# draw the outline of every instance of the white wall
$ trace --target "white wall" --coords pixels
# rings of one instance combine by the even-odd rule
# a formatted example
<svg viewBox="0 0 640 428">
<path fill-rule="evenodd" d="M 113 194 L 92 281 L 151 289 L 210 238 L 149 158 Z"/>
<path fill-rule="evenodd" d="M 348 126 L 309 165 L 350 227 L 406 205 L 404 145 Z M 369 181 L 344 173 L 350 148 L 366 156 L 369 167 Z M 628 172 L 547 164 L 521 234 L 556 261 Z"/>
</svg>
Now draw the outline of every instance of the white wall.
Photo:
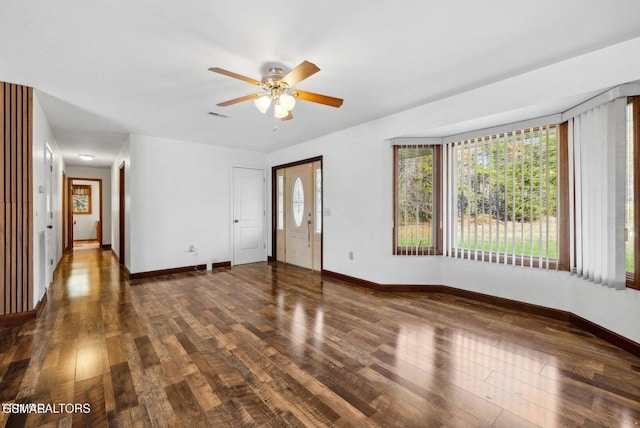
<svg viewBox="0 0 640 428">
<path fill-rule="evenodd" d="M 111 183 L 112 179 L 111 168 L 81 167 L 83 166 L 67 166 L 66 171 L 67 177 L 102 179 L 102 245 L 108 245 L 112 244 L 112 208 L 111 206 L 112 202 L 111 195 L 112 197 Z M 98 209 L 97 201 L 94 207 L 94 211 Z M 94 184 L 97 182 L 88 182 Z"/>
<path fill-rule="evenodd" d="M 131 244 L 129 269 L 131 273 L 143 272 L 202 264 L 231 261 L 232 257 L 231 244 L 231 183 L 233 166 L 264 167 L 266 160 L 266 154 L 138 135 L 132 135 L 130 139 L 130 158 L 131 168 L 127 182 L 130 194 L 130 228 L 126 231 Z M 190 245 L 196 245 L 197 254 L 188 251 Z"/>
<path fill-rule="evenodd" d="M 46 262 L 42 257 L 43 250 L 40 238 L 45 232 L 47 223 L 46 218 L 46 195 L 40 192 L 40 186 L 45 186 L 45 143 L 53 150 L 53 167 L 54 165 L 52 188 L 53 228 L 54 250 L 53 259 L 56 267 L 63 255 L 62 217 L 62 173 L 64 166 L 61 153 L 38 99 L 37 92 L 34 90 L 33 103 L 33 192 L 34 214 L 33 225 L 34 239 L 33 243 L 34 247 L 34 285 L 33 302 L 34 308 L 44 295 L 48 286 L 47 282 L 42 272 L 43 267 Z"/>
</svg>

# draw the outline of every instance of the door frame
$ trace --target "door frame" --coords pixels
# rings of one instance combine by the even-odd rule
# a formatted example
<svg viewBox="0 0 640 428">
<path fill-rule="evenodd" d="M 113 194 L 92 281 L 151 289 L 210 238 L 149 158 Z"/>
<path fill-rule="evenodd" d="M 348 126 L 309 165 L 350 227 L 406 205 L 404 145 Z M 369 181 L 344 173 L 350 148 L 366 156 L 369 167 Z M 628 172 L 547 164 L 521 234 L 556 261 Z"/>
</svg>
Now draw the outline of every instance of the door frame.
<svg viewBox="0 0 640 428">
<path fill-rule="evenodd" d="M 62 253 L 66 252 L 72 249 L 69 243 L 68 224 L 69 226 L 68 209 L 68 198 L 67 189 L 68 183 L 66 173 L 64 170 L 62 173 L 62 187 L 61 192 L 62 198 L 62 235 L 63 239 L 62 246 Z"/>
<path fill-rule="evenodd" d="M 324 211 L 324 177 L 325 179 L 323 160 L 323 155 L 318 156 L 275 166 L 272 167 L 271 186 L 271 199 L 272 215 L 271 240 L 272 244 L 271 249 L 271 255 L 268 260 L 277 262 L 277 172 L 278 170 L 315 162 L 319 162 L 322 171 L 321 182 L 322 187 L 321 202 Z M 324 231 L 325 223 L 323 214 L 322 229 L 320 247 L 320 272 L 323 272 L 323 265 Z"/>
<path fill-rule="evenodd" d="M 68 203 L 67 207 L 68 217 L 68 232 L 69 246 L 72 251 L 74 247 L 73 232 L 73 207 L 72 188 L 74 181 L 93 181 L 98 182 L 100 196 L 99 197 L 99 228 L 96 230 L 100 248 L 102 248 L 103 242 L 103 235 L 102 231 L 103 227 L 103 190 L 102 180 L 101 178 L 67 177 L 67 199 Z"/>
<path fill-rule="evenodd" d="M 126 245 L 125 224 L 125 218 L 126 210 L 125 203 L 126 199 L 125 184 L 125 161 L 123 161 L 119 167 L 118 177 L 119 175 L 118 192 L 118 215 L 119 219 L 118 232 L 118 250 L 119 254 L 118 258 L 120 266 L 126 266 L 125 261 L 125 249 Z"/>
</svg>

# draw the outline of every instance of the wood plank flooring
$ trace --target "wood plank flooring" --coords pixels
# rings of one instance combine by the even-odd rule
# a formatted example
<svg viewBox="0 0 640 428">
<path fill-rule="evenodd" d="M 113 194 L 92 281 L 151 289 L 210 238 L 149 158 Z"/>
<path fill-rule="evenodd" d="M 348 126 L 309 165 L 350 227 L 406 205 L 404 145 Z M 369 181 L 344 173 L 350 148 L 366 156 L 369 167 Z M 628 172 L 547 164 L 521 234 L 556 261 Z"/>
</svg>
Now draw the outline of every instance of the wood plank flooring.
<svg viewBox="0 0 640 428">
<path fill-rule="evenodd" d="M 256 264 L 132 281 L 125 279 L 110 251 L 84 250 L 65 256 L 58 270 L 42 316 L 23 325 L 0 327 L 0 403 L 90 404 L 90 412 L 0 413 L 0 426 L 142 426 L 283 427 L 320 426 L 455 427 L 606 426 L 637 427 L 640 420 L 640 360 L 570 325 L 447 295 L 419 293 L 381 293 L 357 287 L 291 266 Z"/>
</svg>

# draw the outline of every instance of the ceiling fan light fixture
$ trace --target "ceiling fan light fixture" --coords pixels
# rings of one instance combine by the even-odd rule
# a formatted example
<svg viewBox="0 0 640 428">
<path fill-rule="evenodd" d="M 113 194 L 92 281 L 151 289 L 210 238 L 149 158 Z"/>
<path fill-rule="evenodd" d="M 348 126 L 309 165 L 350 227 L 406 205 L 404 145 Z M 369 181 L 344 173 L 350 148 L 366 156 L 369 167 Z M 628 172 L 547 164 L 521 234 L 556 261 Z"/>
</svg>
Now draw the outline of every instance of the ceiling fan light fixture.
<svg viewBox="0 0 640 428">
<path fill-rule="evenodd" d="M 338 108 L 344 103 L 342 99 L 314 93 L 293 89 L 298 83 L 306 79 L 321 70 L 314 64 L 305 60 L 287 73 L 281 68 L 273 67 L 259 80 L 254 79 L 217 67 L 210 68 L 208 70 L 261 87 L 266 93 L 254 93 L 219 103 L 216 106 L 225 107 L 249 100 L 253 100 L 256 107 L 261 113 L 265 114 L 273 102 L 274 106 L 274 115 L 277 119 L 290 120 L 294 117 L 291 112 L 297 103 L 297 98 L 306 101 Z"/>
<path fill-rule="evenodd" d="M 289 111 L 285 109 L 279 100 L 277 98 L 274 104 L 274 116 L 279 119 L 281 119 L 289 115 Z"/>
<path fill-rule="evenodd" d="M 265 95 L 264 95 L 255 99 L 254 103 L 256 107 L 261 113 L 265 114 L 269 107 L 271 103 L 271 100 L 269 96 Z"/>
<path fill-rule="evenodd" d="M 296 101 L 294 96 L 287 93 L 285 93 L 279 97 L 280 103 L 284 109 L 288 112 L 292 110 L 295 106 Z"/>
</svg>

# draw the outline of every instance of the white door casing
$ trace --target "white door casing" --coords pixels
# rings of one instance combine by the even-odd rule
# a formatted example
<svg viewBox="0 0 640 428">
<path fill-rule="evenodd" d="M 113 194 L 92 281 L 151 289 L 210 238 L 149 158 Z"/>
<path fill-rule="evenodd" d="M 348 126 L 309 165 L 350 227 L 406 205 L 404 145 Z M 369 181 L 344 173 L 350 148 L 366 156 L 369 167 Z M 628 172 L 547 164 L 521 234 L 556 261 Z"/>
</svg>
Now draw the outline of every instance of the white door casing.
<svg viewBox="0 0 640 428">
<path fill-rule="evenodd" d="M 240 167 L 233 167 L 233 265 L 258 262 L 266 260 L 265 235 L 265 187 L 264 170 Z"/>
<path fill-rule="evenodd" d="M 45 231 L 45 256 L 41 263 L 45 263 L 44 270 L 45 274 L 44 283 L 45 290 L 50 285 L 53 279 L 54 261 L 54 255 L 55 251 L 54 244 L 54 231 L 52 191 L 53 187 L 53 153 L 49 145 L 45 143 L 45 182 L 46 214 L 45 222 L 46 226 Z"/>
</svg>

